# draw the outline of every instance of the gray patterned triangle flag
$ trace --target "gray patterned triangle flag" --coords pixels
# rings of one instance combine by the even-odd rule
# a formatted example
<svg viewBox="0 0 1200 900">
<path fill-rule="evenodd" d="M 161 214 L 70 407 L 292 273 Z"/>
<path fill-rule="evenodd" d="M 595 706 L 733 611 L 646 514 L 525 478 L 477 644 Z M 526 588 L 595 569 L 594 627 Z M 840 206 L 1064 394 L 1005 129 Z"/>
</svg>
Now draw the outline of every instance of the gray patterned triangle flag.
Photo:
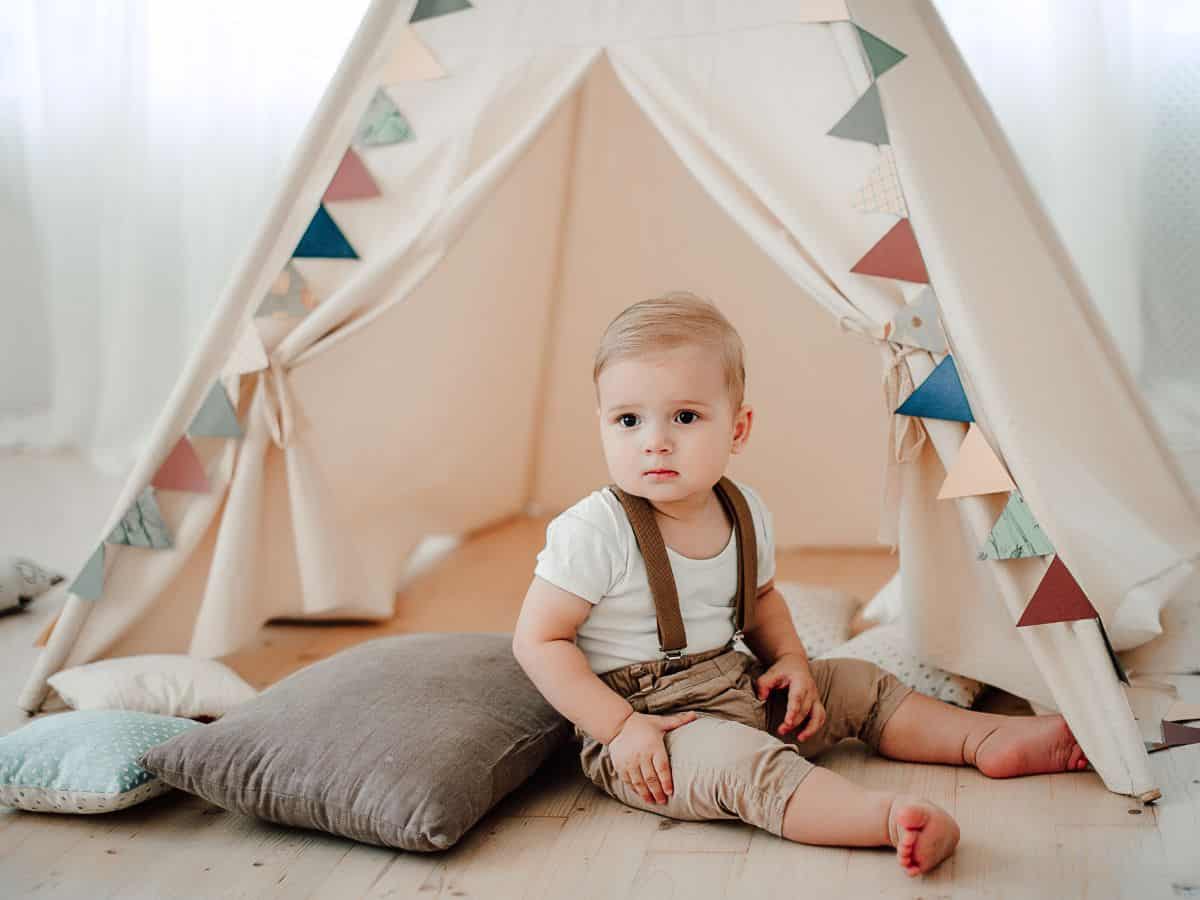
<svg viewBox="0 0 1200 900">
<path fill-rule="evenodd" d="M 157 549 L 169 548 L 173 546 L 173 540 L 161 516 L 156 500 L 155 491 L 151 486 L 146 488 L 105 540 L 109 543 Z"/>
<path fill-rule="evenodd" d="M 890 144 L 883 115 L 877 84 L 873 83 L 845 115 L 827 134 L 833 136 L 881 145 Z"/>
<path fill-rule="evenodd" d="M 256 312 L 256 316 L 291 317 L 302 317 L 315 306 L 315 299 L 306 282 L 290 261 L 277 278 L 261 302 Z"/>
<path fill-rule="evenodd" d="M 188 436 L 242 437 L 243 433 L 230 400 L 219 380 L 211 386 L 210 391 L 188 429 Z"/>
<path fill-rule="evenodd" d="M 104 567 L 105 551 L 104 544 L 100 543 L 69 588 L 69 592 L 83 599 L 95 600 L 100 598 L 104 585 Z"/>
<path fill-rule="evenodd" d="M 358 143 L 368 146 L 387 145 L 414 139 L 414 135 L 410 125 L 387 93 L 382 88 L 378 88 L 358 125 L 355 138 Z"/>
<path fill-rule="evenodd" d="M 1008 503 L 993 528 L 984 547 L 978 554 L 979 559 L 1003 560 L 1055 554 L 1055 550 L 1034 518 L 1019 491 L 1013 491 L 1010 496 Z"/>
<path fill-rule="evenodd" d="M 940 353 L 949 352 L 945 335 L 940 322 L 936 295 L 931 287 L 927 286 L 894 317 L 885 330 L 885 337 L 891 341 Z"/>
</svg>

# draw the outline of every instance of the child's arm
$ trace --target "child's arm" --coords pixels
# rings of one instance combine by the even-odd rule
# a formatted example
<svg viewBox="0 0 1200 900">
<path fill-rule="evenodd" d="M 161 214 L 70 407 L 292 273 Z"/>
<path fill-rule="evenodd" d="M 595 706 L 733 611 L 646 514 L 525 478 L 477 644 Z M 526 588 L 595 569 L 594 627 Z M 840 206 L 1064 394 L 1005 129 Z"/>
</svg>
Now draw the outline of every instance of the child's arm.
<svg viewBox="0 0 1200 900">
<path fill-rule="evenodd" d="M 759 589 L 754 612 L 755 626 L 744 633 L 743 640 L 765 666 L 769 666 L 784 655 L 797 656 L 807 666 L 808 658 L 802 642 L 795 630 L 790 611 L 782 595 L 775 587 L 773 581 Z"/>
<path fill-rule="evenodd" d="M 512 647 L 514 656 L 538 689 L 556 709 L 590 736 L 604 744 L 610 743 L 634 710 L 630 703 L 606 685 L 591 669 L 584 654 L 574 642 L 577 629 L 587 618 L 593 606 L 588 601 L 535 576 L 524 600 L 514 632 Z"/>
</svg>

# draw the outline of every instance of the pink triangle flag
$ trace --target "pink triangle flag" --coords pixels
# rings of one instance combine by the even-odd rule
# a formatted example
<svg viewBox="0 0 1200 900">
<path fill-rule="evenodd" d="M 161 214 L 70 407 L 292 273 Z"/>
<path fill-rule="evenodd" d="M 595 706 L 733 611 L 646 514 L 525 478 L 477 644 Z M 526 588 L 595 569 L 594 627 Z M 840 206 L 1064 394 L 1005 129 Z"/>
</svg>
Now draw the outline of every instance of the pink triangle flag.
<svg viewBox="0 0 1200 900">
<path fill-rule="evenodd" d="M 851 270 L 856 273 L 891 278 L 918 283 L 928 283 L 929 279 L 910 221 L 902 218 L 887 233 Z"/>
<path fill-rule="evenodd" d="M 334 202 L 361 199 L 379 196 L 380 190 L 361 159 L 352 148 L 348 148 L 323 197 L 323 202 Z"/>
<path fill-rule="evenodd" d="M 251 321 L 245 326 L 231 355 L 224 371 L 235 375 L 246 374 L 266 369 L 269 363 L 255 324 Z"/>
<path fill-rule="evenodd" d="M 151 481 L 152 486 L 162 489 L 207 493 L 210 489 L 203 465 L 190 442 L 183 436 L 179 440 Z"/>
<path fill-rule="evenodd" d="M 966 436 L 960 447 L 959 454 L 938 495 L 938 499 L 945 499 L 1013 491 L 1016 487 L 1004 467 L 991 448 L 977 424 L 971 423 Z"/>
<path fill-rule="evenodd" d="M 408 81 L 423 81 L 444 77 L 446 72 L 429 49 L 421 40 L 412 27 L 408 26 L 402 30 L 396 45 L 379 73 L 378 80 L 379 84 L 388 85 Z"/>
</svg>

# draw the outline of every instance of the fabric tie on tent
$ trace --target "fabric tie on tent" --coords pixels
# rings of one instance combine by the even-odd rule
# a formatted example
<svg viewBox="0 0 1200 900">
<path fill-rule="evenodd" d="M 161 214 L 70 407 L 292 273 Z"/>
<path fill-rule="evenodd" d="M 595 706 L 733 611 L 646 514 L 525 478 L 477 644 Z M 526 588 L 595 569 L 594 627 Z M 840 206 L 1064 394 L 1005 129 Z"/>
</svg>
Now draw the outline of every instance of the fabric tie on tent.
<svg viewBox="0 0 1200 900">
<path fill-rule="evenodd" d="M 281 449 L 286 449 L 292 436 L 294 420 L 285 371 L 277 358 L 273 355 L 269 355 L 267 368 L 262 370 L 263 388 L 262 392 L 263 402 L 261 407 L 266 425 L 275 445 Z"/>
<path fill-rule="evenodd" d="M 899 510 L 901 489 L 898 465 L 918 460 L 928 436 L 921 418 L 891 414 L 901 404 L 901 398 L 913 392 L 915 384 L 907 363 L 907 357 L 916 352 L 926 352 L 921 348 L 897 345 L 883 337 L 883 326 L 861 322 L 848 316 L 841 316 L 837 321 L 842 331 L 876 344 L 885 349 L 889 355 L 884 365 L 883 380 L 885 399 L 888 413 L 892 415 L 886 459 L 880 524 L 878 535 L 880 540 L 887 543 L 894 553 L 899 541 Z"/>
</svg>

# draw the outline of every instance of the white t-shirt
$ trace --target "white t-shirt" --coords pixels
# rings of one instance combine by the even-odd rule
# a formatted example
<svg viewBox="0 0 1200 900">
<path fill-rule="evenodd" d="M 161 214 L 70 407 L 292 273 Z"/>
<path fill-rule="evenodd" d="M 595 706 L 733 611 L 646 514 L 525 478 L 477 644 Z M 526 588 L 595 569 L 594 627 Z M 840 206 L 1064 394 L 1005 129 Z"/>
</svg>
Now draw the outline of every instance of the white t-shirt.
<svg viewBox="0 0 1200 900">
<path fill-rule="evenodd" d="M 624 509 L 614 494 L 606 488 L 590 494 L 549 522 L 545 547 L 538 553 L 535 575 L 595 605 L 577 632 L 576 642 L 596 674 L 633 663 L 666 658 L 659 648 L 656 612 L 643 559 Z M 676 584 L 687 643 L 683 653 L 694 654 L 724 646 L 733 635 L 737 576 L 737 531 L 731 528 L 729 542 L 718 555 L 704 560 L 686 557 L 667 547 L 667 553 Z M 745 497 L 753 518 L 757 545 L 757 580 L 759 588 L 774 578 L 775 571 L 772 517 L 756 492 L 735 480 Z"/>
</svg>

